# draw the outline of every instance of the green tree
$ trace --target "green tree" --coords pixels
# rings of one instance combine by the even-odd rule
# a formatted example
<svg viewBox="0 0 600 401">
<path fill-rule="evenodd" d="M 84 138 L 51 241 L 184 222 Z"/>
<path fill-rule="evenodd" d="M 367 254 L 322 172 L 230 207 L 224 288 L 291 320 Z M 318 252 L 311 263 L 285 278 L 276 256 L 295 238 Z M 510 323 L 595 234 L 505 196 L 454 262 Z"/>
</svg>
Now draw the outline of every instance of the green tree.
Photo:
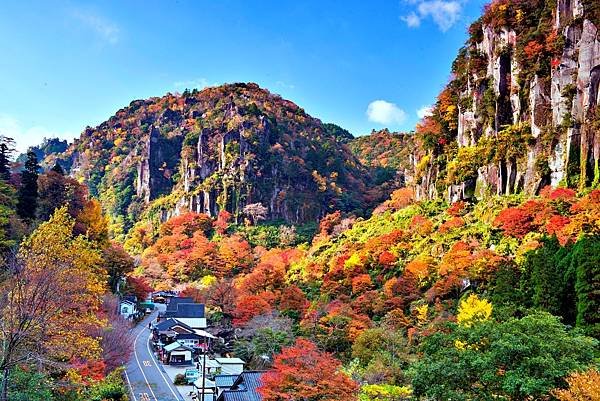
<svg viewBox="0 0 600 401">
<path fill-rule="evenodd" d="M 11 401 L 53 401 L 55 398 L 52 393 L 53 383 L 49 377 L 36 371 L 33 367 L 22 368 L 18 367 L 12 371 L 10 385 L 8 389 L 8 399 Z"/>
<path fill-rule="evenodd" d="M 14 219 L 16 200 L 16 195 L 13 187 L 5 182 L 0 180 L 0 254 L 4 253 L 7 250 L 15 245 L 16 241 L 12 237 L 11 232 L 11 223 Z M 4 263 L 0 263 L 1 266 Z"/>
<path fill-rule="evenodd" d="M 17 213 L 22 218 L 30 221 L 35 219 L 37 209 L 38 191 L 38 172 L 40 168 L 36 154 L 30 150 L 27 154 L 27 160 L 25 164 L 25 168 L 21 174 L 21 184 L 18 195 Z"/>
<path fill-rule="evenodd" d="M 235 343 L 235 354 L 246 360 L 251 364 L 253 368 L 260 369 L 268 368 L 272 365 L 274 356 L 279 353 L 284 346 L 289 346 L 293 342 L 293 338 L 289 332 L 274 330 L 269 327 L 258 329 L 251 339 L 243 339 Z"/>
<path fill-rule="evenodd" d="M 15 144 L 14 139 L 1 135 L 0 136 L 0 179 L 7 181 L 10 180 L 11 172 L 11 160 L 15 150 Z"/>
<path fill-rule="evenodd" d="M 544 312 L 537 312 L 519 319 L 512 318 L 504 322 L 486 321 L 467 327 L 450 324 L 448 332 L 439 332 L 427 338 L 422 345 L 423 358 L 412 365 L 411 372 L 414 394 L 438 400 L 458 400 L 539 399 L 549 393 L 552 389 L 563 385 L 563 378 L 573 371 L 583 369 L 592 364 L 597 350 L 598 342 L 594 339 L 569 330 L 556 317 Z"/>
<path fill-rule="evenodd" d="M 575 289 L 577 300 L 577 311 L 576 322 L 578 327 L 582 327 L 587 334 L 600 339 L 600 237 L 590 237 L 582 239 L 576 243 L 573 249 L 572 268 L 576 273 Z"/>
<path fill-rule="evenodd" d="M 575 323 L 575 303 L 573 291 L 574 279 L 571 274 L 573 270 L 569 269 L 570 261 L 570 249 L 560 245 L 557 239 L 553 237 L 544 239 L 542 247 L 528 253 L 523 266 L 524 273 L 522 277 L 521 288 L 528 296 L 531 306 L 542 309 L 554 315 L 563 317 L 567 323 Z"/>
<path fill-rule="evenodd" d="M 107 375 L 105 379 L 94 384 L 88 391 L 87 397 L 85 399 L 89 401 L 127 401 L 129 400 L 127 388 L 123 380 L 123 369 L 119 368 Z"/>
</svg>

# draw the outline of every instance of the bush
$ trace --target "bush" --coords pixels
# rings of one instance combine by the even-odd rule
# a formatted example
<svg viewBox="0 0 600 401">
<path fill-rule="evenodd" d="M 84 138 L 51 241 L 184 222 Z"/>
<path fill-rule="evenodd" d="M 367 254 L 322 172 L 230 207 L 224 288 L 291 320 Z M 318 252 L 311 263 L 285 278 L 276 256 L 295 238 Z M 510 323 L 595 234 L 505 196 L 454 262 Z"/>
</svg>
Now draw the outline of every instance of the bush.
<svg viewBox="0 0 600 401">
<path fill-rule="evenodd" d="M 175 377 L 175 378 L 173 383 L 176 385 L 183 385 L 187 384 L 187 382 L 184 374 L 177 374 Z"/>
</svg>

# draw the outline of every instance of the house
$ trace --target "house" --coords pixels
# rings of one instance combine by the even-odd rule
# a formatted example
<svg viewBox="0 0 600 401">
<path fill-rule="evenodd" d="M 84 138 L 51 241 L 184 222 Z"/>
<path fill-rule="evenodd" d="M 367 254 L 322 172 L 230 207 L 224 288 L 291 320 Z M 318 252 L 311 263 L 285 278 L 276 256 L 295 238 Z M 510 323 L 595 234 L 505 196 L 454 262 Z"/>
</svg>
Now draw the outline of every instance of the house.
<svg viewBox="0 0 600 401">
<path fill-rule="evenodd" d="M 221 366 L 216 360 L 212 359 L 206 359 L 206 365 L 205 370 L 204 370 L 207 376 L 212 377 L 221 373 Z M 202 366 L 204 362 L 204 358 L 199 358 L 198 364 L 197 365 L 199 370 L 202 370 Z"/>
<path fill-rule="evenodd" d="M 181 303 L 194 303 L 194 302 L 193 298 L 189 297 L 173 297 L 169 299 L 168 299 L 167 303 L 166 312 L 170 312 L 177 311 L 177 305 Z"/>
<path fill-rule="evenodd" d="M 245 362 L 238 358 L 223 358 L 207 359 L 199 358 L 198 365 L 200 370 L 202 370 L 202 366 L 205 361 L 206 365 L 206 373 L 208 376 L 217 375 L 238 375 L 243 372 Z"/>
<path fill-rule="evenodd" d="M 201 376 L 193 383 L 196 393 L 197 400 L 203 400 L 202 394 L 204 393 L 204 401 L 215 401 L 217 396 L 216 383 L 206 378 L 203 380 Z"/>
<path fill-rule="evenodd" d="M 220 373 L 226 375 L 238 375 L 243 372 L 245 363 L 242 359 L 238 358 L 214 358 L 219 364 L 221 366 Z"/>
<path fill-rule="evenodd" d="M 132 319 L 138 312 L 136 304 L 137 303 L 128 299 L 122 299 L 119 305 L 119 314 L 125 318 L 128 319 Z"/>
<path fill-rule="evenodd" d="M 262 396 L 258 393 L 258 389 L 261 385 L 261 378 L 265 372 L 259 371 L 245 371 L 240 374 L 229 389 L 222 390 L 218 396 L 217 401 L 262 401 Z"/>
<path fill-rule="evenodd" d="M 174 365 L 191 365 L 193 361 L 192 357 L 193 353 L 193 348 L 176 341 L 163 347 L 163 351 L 161 356 L 163 363 Z"/>
<path fill-rule="evenodd" d="M 207 322 L 205 316 L 205 305 L 203 304 L 195 303 L 193 299 L 189 297 L 173 297 L 168 301 L 166 311 L 159 313 L 158 321 L 171 318 L 174 318 L 190 326 L 195 329 L 203 329 L 207 328 Z"/>
<path fill-rule="evenodd" d="M 239 374 L 232 375 L 215 375 L 214 380 L 217 392 L 218 397 L 223 391 L 231 389 L 239 376 Z"/>
<path fill-rule="evenodd" d="M 195 329 L 180 321 L 174 318 L 170 318 L 153 325 L 153 339 L 157 346 L 169 344 L 175 341 L 178 341 L 196 349 L 202 350 L 209 346 L 211 340 L 217 338 L 204 330 Z"/>
<path fill-rule="evenodd" d="M 205 305 L 196 303 L 186 303 L 182 302 L 177 304 L 177 310 L 168 310 L 164 313 L 165 318 L 174 318 L 181 322 L 186 324 L 194 329 L 203 329 L 207 328 L 207 322 L 205 316 Z"/>
<path fill-rule="evenodd" d="M 194 334 L 194 329 L 187 325 L 174 319 L 168 319 L 153 325 L 153 338 L 158 342 L 165 344 L 169 344 L 174 341 L 179 334 Z"/>
<path fill-rule="evenodd" d="M 177 296 L 166 297 L 166 293 L 162 293 L 160 297 L 166 304 L 166 310 L 159 313 L 157 321 L 160 321 L 167 318 L 171 317 L 177 310 L 177 305 L 180 303 L 192 303 L 195 301 L 190 297 L 175 297 Z"/>
<path fill-rule="evenodd" d="M 205 348 L 204 345 L 206 344 L 207 338 L 195 333 L 180 333 L 176 335 L 175 340 L 180 342 L 191 347 L 203 349 Z"/>
</svg>

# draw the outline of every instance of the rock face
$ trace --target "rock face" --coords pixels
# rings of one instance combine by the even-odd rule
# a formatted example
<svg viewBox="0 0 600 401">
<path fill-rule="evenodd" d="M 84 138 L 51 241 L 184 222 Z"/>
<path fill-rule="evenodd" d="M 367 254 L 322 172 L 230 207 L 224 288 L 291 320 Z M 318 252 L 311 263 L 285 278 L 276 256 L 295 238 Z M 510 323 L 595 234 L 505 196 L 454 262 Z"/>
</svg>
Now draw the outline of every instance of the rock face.
<svg viewBox="0 0 600 401">
<path fill-rule="evenodd" d="M 484 16 L 470 28 L 471 37 L 454 64 L 454 79 L 437 102 L 437 116 L 445 142 L 450 137 L 449 144 L 416 151 L 417 162 L 427 155 L 439 163 L 431 163 L 427 174 L 421 175 L 415 184 L 419 196 L 423 198 L 443 195 L 450 200 L 479 196 L 485 193 L 506 194 L 518 192 L 535 193 L 546 185 L 565 185 L 580 189 L 597 185 L 600 180 L 598 161 L 600 154 L 600 114 L 598 105 L 600 93 L 600 36 L 597 24 L 600 6 L 596 2 L 587 0 L 558 0 L 552 10 L 546 2 L 531 0 L 525 1 L 495 0 L 487 7 Z M 511 138 L 514 148 L 500 151 L 506 135 L 513 135 L 521 127 L 522 148 Z M 459 160 L 464 147 L 476 148 L 481 161 Z M 452 105 L 457 110 L 454 116 L 449 110 Z M 464 176 L 465 168 L 471 172 Z"/>
<path fill-rule="evenodd" d="M 352 211 L 367 208 L 362 198 L 370 184 L 370 174 L 351 153 L 346 144 L 349 139 L 340 128 L 311 117 L 295 104 L 260 88 L 255 84 L 234 84 L 181 94 L 135 101 L 96 128 L 88 128 L 61 158 L 74 161 L 71 174 L 86 182 L 92 194 L 100 197 L 115 222 L 125 231 L 144 214 L 161 219 L 189 210 L 214 216 L 225 209 L 238 218 L 243 218 L 242 210 L 247 204 L 262 203 L 268 210 L 268 218 L 300 223 L 318 219 L 328 212 L 337 209 Z"/>
<path fill-rule="evenodd" d="M 143 146 L 143 152 L 141 160 L 138 164 L 137 170 L 136 187 L 136 193 L 139 198 L 143 199 L 145 203 L 149 203 L 150 201 L 168 193 L 172 190 L 174 183 L 172 179 L 173 172 L 177 169 L 179 154 L 182 144 L 182 139 L 179 135 L 171 138 L 166 138 L 161 135 L 159 129 L 154 126 L 150 127 L 150 133 Z"/>
</svg>

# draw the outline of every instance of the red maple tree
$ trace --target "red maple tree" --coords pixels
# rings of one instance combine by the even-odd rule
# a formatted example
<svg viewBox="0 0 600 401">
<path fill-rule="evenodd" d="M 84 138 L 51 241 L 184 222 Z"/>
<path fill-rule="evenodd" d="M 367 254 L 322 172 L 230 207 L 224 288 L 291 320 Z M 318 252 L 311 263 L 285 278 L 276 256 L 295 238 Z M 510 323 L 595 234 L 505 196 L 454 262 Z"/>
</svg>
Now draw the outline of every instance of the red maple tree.
<svg viewBox="0 0 600 401">
<path fill-rule="evenodd" d="M 352 401 L 357 399 L 358 385 L 345 374 L 339 371 L 341 363 L 328 353 L 320 352 L 314 343 L 305 339 L 298 339 L 294 345 L 283 349 L 281 353 L 274 358 L 273 370 L 264 375 L 262 379 L 262 386 L 258 389 L 264 401 L 279 401 L 286 400 L 309 401 L 337 401 L 341 400 Z"/>
</svg>

